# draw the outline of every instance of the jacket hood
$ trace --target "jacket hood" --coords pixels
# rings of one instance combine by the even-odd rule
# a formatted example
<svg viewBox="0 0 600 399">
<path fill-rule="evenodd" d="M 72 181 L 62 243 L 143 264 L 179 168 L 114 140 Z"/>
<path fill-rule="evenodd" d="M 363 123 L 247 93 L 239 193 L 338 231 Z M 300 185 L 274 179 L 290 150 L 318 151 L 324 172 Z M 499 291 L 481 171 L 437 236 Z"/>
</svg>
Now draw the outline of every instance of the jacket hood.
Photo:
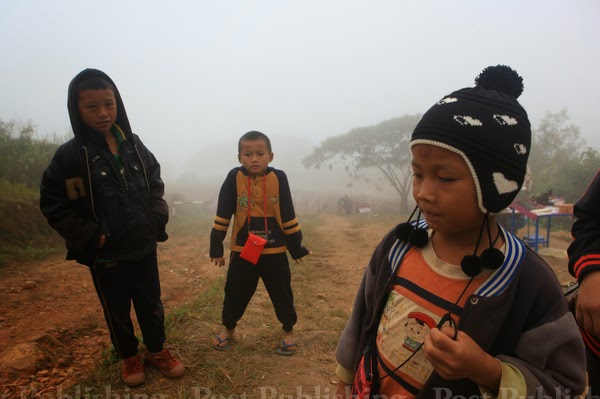
<svg viewBox="0 0 600 399">
<path fill-rule="evenodd" d="M 67 105 L 72 128 L 74 134 L 76 139 L 83 143 L 87 142 L 96 135 L 92 130 L 83 124 L 80 117 L 77 104 L 77 97 L 76 88 L 80 82 L 93 77 L 99 77 L 110 83 L 115 89 L 114 93 L 117 104 L 117 117 L 115 122 L 121 129 L 127 138 L 131 140 L 132 132 L 122 99 L 116 85 L 110 77 L 100 70 L 88 68 L 76 75 L 69 84 Z"/>
</svg>

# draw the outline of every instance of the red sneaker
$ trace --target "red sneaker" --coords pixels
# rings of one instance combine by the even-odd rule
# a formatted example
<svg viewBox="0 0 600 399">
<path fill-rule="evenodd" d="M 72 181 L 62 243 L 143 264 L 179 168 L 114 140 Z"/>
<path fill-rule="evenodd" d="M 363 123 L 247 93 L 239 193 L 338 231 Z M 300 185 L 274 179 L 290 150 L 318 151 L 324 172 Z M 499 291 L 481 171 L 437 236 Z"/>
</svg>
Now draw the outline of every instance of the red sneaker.
<svg viewBox="0 0 600 399">
<path fill-rule="evenodd" d="M 140 385 L 144 382 L 146 378 L 145 371 L 141 355 L 136 355 L 122 360 L 122 380 L 127 386 L 132 387 Z"/>
<path fill-rule="evenodd" d="M 179 378 L 185 373 L 185 368 L 182 363 L 171 355 L 168 349 L 163 349 L 161 352 L 154 354 L 146 350 L 144 354 L 144 360 L 155 367 L 164 375 L 170 378 Z"/>
</svg>

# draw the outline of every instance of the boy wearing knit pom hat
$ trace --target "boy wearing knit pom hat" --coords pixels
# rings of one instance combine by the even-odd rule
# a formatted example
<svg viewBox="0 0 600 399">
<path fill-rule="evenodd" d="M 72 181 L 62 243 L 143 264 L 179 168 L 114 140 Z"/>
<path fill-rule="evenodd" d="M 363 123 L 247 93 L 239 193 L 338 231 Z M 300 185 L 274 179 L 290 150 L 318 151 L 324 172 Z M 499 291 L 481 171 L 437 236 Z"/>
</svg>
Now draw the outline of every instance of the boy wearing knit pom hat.
<svg viewBox="0 0 600 399">
<path fill-rule="evenodd" d="M 513 201 L 523 184 L 531 141 L 531 129 L 526 112 L 516 100 L 523 90 L 522 78 L 510 67 L 500 66 L 486 68 L 476 79 L 476 86 L 459 90 L 441 99 L 422 116 L 411 137 L 414 198 L 417 204 L 417 220 L 400 224 L 383 238 L 373 254 L 356 297 L 353 310 L 338 344 L 336 355 L 340 380 L 338 395 L 364 398 L 377 393 L 385 397 L 419 398 L 484 397 L 572 397 L 585 389 L 585 362 L 583 345 L 573 316 L 569 312 L 559 283 L 550 267 L 519 240 L 496 223 L 494 214 L 504 209 Z M 403 346 L 408 316 L 421 313 L 437 323 L 412 351 Z"/>
</svg>

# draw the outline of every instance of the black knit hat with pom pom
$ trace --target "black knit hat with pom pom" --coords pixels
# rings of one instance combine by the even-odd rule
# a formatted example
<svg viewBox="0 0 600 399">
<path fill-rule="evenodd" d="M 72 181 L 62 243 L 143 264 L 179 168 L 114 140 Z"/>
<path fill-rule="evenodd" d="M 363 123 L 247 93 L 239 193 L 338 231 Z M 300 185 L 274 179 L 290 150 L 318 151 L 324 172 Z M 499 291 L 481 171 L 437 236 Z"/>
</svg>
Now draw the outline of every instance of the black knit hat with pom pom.
<svg viewBox="0 0 600 399">
<path fill-rule="evenodd" d="M 510 205 L 523 185 L 531 141 L 531 126 L 526 112 L 517 100 L 523 90 L 523 79 L 510 67 L 502 65 L 485 68 L 475 80 L 475 87 L 458 90 L 444 97 L 425 113 L 413 132 L 410 146 L 421 144 L 429 144 L 450 150 L 462 156 L 470 169 L 476 185 L 479 207 L 483 213 L 498 213 Z"/>
</svg>

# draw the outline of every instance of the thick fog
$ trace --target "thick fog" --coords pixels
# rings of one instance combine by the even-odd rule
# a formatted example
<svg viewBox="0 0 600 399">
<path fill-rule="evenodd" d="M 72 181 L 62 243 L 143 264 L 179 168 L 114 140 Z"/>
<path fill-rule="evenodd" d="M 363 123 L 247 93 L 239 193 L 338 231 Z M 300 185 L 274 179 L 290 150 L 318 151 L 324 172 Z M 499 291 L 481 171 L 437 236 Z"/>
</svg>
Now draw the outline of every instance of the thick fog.
<svg viewBox="0 0 600 399">
<path fill-rule="evenodd" d="M 557 112 L 565 108 L 589 144 L 599 147 L 596 94 L 600 91 L 599 2 L 594 0 L 476 1 L 358 1 L 354 0 L 252 1 L 155 1 L 3 0 L 0 5 L 0 120 L 33 121 L 41 135 L 70 132 L 66 103 L 68 82 L 86 67 L 100 68 L 112 77 L 121 91 L 132 127 L 161 162 L 167 184 L 187 179 L 200 182 L 196 196 L 203 200 L 216 199 L 218 186 L 230 168 L 237 165 L 237 138 L 246 131 L 259 130 L 273 137 L 274 165 L 287 171 L 293 188 L 316 189 L 324 185 L 330 190 L 343 194 L 349 178 L 305 169 L 299 161 L 325 138 L 405 114 L 423 113 L 444 94 L 473 84 L 474 77 L 487 65 L 508 64 L 524 77 L 525 90 L 519 101 L 527 110 L 534 127 L 547 111 Z"/>
</svg>

